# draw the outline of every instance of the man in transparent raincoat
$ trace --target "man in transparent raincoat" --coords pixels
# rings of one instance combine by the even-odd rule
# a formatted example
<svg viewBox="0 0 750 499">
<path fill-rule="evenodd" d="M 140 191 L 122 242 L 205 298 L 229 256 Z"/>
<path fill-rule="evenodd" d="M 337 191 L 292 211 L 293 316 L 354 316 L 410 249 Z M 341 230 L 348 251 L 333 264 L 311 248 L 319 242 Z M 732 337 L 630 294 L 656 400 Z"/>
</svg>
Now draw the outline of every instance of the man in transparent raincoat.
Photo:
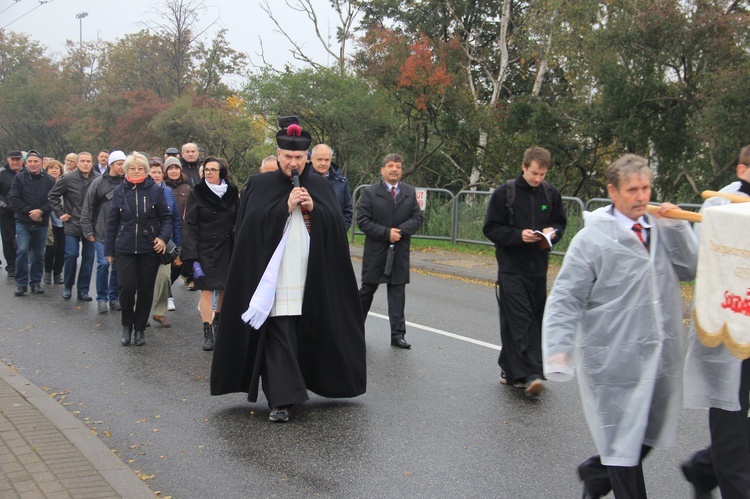
<svg viewBox="0 0 750 499">
<path fill-rule="evenodd" d="M 679 280 L 694 280 L 697 260 L 698 241 L 688 222 L 665 219 L 657 216 L 677 207 L 665 202 L 656 217 L 645 216 L 651 193 L 651 174 L 646 159 L 635 155 L 624 155 L 607 168 L 608 192 L 613 204 L 588 214 L 584 228 L 572 240 L 562 267 L 548 299 L 543 321 L 543 354 L 546 376 L 551 380 L 566 380 L 577 374 L 585 416 L 599 454 L 579 465 L 578 472 L 584 483 L 584 498 L 603 497 L 612 489 L 617 499 L 646 497 L 642 461 L 652 447 L 669 445 L 674 441 L 681 404 L 683 340 L 683 306 Z"/>
</svg>

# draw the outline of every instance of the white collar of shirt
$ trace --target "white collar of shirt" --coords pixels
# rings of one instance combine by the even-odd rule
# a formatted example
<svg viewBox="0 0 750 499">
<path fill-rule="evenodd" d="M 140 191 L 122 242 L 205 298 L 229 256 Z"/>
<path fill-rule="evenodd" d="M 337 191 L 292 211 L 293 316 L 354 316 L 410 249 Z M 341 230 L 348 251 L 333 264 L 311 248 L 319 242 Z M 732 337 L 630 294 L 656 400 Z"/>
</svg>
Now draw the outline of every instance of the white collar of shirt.
<svg viewBox="0 0 750 499">
<path fill-rule="evenodd" d="M 652 226 L 646 219 L 644 216 L 639 217 L 638 221 L 634 221 L 630 218 L 626 216 L 613 207 L 613 213 L 619 224 L 625 229 L 629 231 L 632 230 L 634 224 L 638 223 L 645 229 L 650 229 Z M 648 231 L 644 231 L 644 239 L 648 240 L 647 239 Z"/>
<path fill-rule="evenodd" d="M 382 181 L 386 188 L 389 192 L 389 194 L 392 189 L 396 189 L 395 190 L 398 195 L 400 192 L 399 185 L 400 187 L 400 182 L 399 182 L 394 186 L 390 184 L 383 179 Z"/>
</svg>

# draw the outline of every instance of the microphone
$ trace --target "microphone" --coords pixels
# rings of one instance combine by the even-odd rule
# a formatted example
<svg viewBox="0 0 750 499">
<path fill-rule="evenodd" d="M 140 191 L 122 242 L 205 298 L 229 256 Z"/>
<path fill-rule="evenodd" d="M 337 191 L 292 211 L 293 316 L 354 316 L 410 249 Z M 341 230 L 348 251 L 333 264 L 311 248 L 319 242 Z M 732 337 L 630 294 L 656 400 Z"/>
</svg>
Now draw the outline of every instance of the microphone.
<svg viewBox="0 0 750 499">
<path fill-rule="evenodd" d="M 299 175 L 298 171 L 295 167 L 291 172 L 293 186 L 296 188 L 300 187 Z M 300 206 L 302 202 L 298 202 L 298 206 Z"/>
<path fill-rule="evenodd" d="M 300 187 L 299 174 L 297 169 L 292 169 L 291 174 L 291 176 L 293 185 L 296 189 Z"/>
</svg>

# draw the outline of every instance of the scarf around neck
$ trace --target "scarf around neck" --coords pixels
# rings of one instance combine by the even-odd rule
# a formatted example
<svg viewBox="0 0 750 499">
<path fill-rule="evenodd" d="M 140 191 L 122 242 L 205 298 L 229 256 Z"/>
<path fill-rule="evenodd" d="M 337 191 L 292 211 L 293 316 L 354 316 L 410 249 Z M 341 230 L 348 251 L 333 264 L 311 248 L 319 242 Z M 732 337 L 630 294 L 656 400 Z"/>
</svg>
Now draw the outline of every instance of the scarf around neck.
<svg viewBox="0 0 750 499">
<path fill-rule="evenodd" d="M 212 191 L 215 194 L 220 198 L 221 198 L 226 194 L 228 186 L 226 182 L 222 179 L 220 184 L 216 185 L 208 182 L 206 184 Z"/>
</svg>

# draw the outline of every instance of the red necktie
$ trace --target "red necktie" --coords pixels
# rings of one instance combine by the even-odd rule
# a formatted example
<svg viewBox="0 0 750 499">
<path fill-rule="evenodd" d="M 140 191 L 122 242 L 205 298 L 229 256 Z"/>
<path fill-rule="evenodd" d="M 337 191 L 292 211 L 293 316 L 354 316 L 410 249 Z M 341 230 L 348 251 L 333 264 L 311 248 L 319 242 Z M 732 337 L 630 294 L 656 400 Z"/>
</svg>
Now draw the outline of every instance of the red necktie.
<svg viewBox="0 0 750 499">
<path fill-rule="evenodd" d="M 646 249 L 648 249 L 648 247 L 642 233 L 643 227 L 638 223 L 634 223 L 632 227 L 632 229 Z"/>
<path fill-rule="evenodd" d="M 390 193 L 391 193 L 392 200 L 395 202 L 396 196 L 396 192 L 395 187 L 394 185 L 391 189 Z"/>
</svg>

